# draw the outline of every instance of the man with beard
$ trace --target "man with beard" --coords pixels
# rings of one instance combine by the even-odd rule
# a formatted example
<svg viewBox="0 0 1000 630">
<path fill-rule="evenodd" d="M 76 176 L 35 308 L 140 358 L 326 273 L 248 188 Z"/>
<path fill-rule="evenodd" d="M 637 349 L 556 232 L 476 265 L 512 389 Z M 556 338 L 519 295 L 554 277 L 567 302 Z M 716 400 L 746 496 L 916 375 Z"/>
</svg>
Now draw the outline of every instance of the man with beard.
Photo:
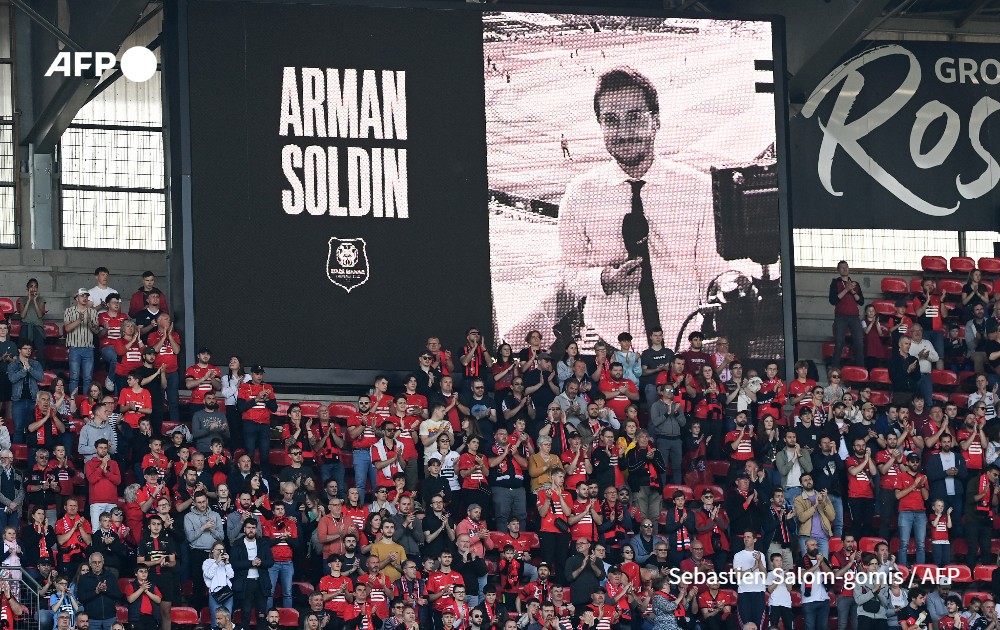
<svg viewBox="0 0 1000 630">
<path fill-rule="evenodd" d="M 730 480 L 737 473 L 744 470 L 745 462 L 754 457 L 754 427 L 748 423 L 748 416 L 746 411 L 737 413 L 734 420 L 736 428 L 725 436 L 725 446 L 723 450 L 730 461 Z"/>
<path fill-rule="evenodd" d="M 832 554 L 829 563 L 835 571 L 835 578 L 834 589 L 837 593 L 836 605 L 838 612 L 838 630 L 846 630 L 849 620 L 853 630 L 858 630 L 858 611 L 853 588 L 847 588 L 847 582 L 853 584 L 856 575 L 865 571 L 861 561 L 862 555 L 857 546 L 856 537 L 849 533 L 844 535 L 842 549 Z"/>
<path fill-rule="evenodd" d="M 925 544 L 927 524 L 926 503 L 929 495 L 927 479 L 924 475 L 919 473 L 920 467 L 920 457 L 913 452 L 906 456 L 905 464 L 898 474 L 895 489 L 899 512 L 898 519 L 900 544 L 899 557 L 899 565 L 907 566 L 907 549 L 912 531 L 916 541 L 916 563 L 923 564 L 925 557 Z"/>
<path fill-rule="evenodd" d="M 797 537 L 797 519 L 794 509 L 787 509 L 785 492 L 777 487 L 773 492 L 771 500 L 769 504 L 764 527 L 764 544 L 768 557 L 776 553 L 782 555 L 783 567 L 793 567 L 793 557 L 792 553 Z"/>
<path fill-rule="evenodd" d="M 803 574 L 803 584 L 801 588 L 802 600 L 802 613 L 805 619 L 805 630 L 826 630 L 829 616 L 830 604 L 828 593 L 825 585 L 830 583 L 828 576 L 821 575 L 821 572 L 832 573 L 832 569 L 826 559 L 825 555 L 820 552 L 819 542 L 815 538 L 807 537 L 804 543 L 804 554 L 802 560 L 801 570 Z M 807 572 L 814 573 L 809 577 L 804 577 Z"/>
<path fill-rule="evenodd" d="M 739 472 L 736 477 L 736 492 L 730 492 L 726 499 L 726 511 L 729 515 L 731 536 L 743 535 L 739 532 L 751 531 L 756 533 L 762 532 L 763 514 L 766 498 L 760 498 L 756 492 L 751 490 L 749 476 L 744 472 Z"/>
<path fill-rule="evenodd" d="M 272 592 L 272 588 L 268 571 L 274 562 L 269 542 L 258 536 L 258 520 L 249 517 L 243 524 L 243 539 L 232 543 L 231 562 L 235 574 L 233 580 L 234 602 L 238 603 L 245 623 L 249 626 L 256 627 L 265 609 L 264 605 L 268 596 Z"/>
<path fill-rule="evenodd" d="M 804 549 L 807 540 L 811 540 L 818 545 L 824 557 L 829 553 L 829 539 L 832 535 L 832 523 L 835 516 L 835 511 L 827 491 L 817 491 L 814 486 L 814 480 L 812 474 L 804 474 L 801 478 L 803 492 L 794 500 L 794 507 L 799 524 L 800 543 Z"/>
<path fill-rule="evenodd" d="M 988 467 L 986 472 L 969 481 L 966 496 L 969 504 L 966 522 L 968 527 L 967 538 L 969 546 L 968 563 L 973 569 L 977 563 L 977 559 L 984 560 L 979 564 L 989 564 L 988 554 L 990 549 L 992 524 L 998 500 L 997 484 L 1000 480 L 1000 465 L 993 463 Z"/>
<path fill-rule="evenodd" d="M 844 460 L 838 451 L 837 442 L 828 436 L 820 438 L 820 450 L 812 454 L 813 470 L 812 477 L 817 491 L 826 491 L 835 513 L 832 524 L 832 537 L 841 537 L 843 528 L 843 480 L 845 476 L 845 469 Z"/>
<path fill-rule="evenodd" d="M 859 438 L 854 440 L 852 455 L 845 461 L 848 477 L 848 505 L 851 515 L 853 529 L 857 537 L 869 536 L 873 534 L 871 525 L 875 498 L 873 485 L 877 470 L 871 451 L 865 439 Z"/>
<path fill-rule="evenodd" d="M 876 454 L 876 463 L 880 474 L 879 481 L 880 515 L 879 537 L 888 541 L 890 530 L 896 523 L 898 511 L 898 501 L 895 495 L 895 485 L 904 456 L 903 450 L 898 447 L 898 438 L 895 432 L 890 431 L 884 438 L 885 448 Z"/>
<path fill-rule="evenodd" d="M 212 438 L 218 438 L 228 440 L 230 436 L 230 430 L 226 415 L 218 409 L 217 395 L 213 390 L 204 393 L 202 400 L 203 407 L 194 413 L 192 419 L 192 438 L 195 442 L 196 450 L 201 453 L 210 453 Z"/>
<path fill-rule="evenodd" d="M 787 500 L 793 501 L 802 491 L 800 478 L 803 473 L 811 473 L 813 469 L 812 461 L 809 451 L 803 449 L 798 442 L 798 434 L 793 431 L 787 431 L 784 437 L 786 448 L 777 453 L 775 465 L 782 478 L 782 486 L 786 491 Z M 787 562 L 786 566 L 791 566 L 791 562 Z"/>
<path fill-rule="evenodd" d="M 954 526 L 952 534 L 956 536 L 963 536 L 963 529 L 961 525 L 964 505 L 964 489 L 969 475 L 964 457 L 954 449 L 955 442 L 951 434 L 946 433 L 941 435 L 938 443 L 941 451 L 929 455 L 925 467 L 929 488 L 929 497 L 931 504 L 936 500 L 942 500 L 950 510 Z"/>
</svg>

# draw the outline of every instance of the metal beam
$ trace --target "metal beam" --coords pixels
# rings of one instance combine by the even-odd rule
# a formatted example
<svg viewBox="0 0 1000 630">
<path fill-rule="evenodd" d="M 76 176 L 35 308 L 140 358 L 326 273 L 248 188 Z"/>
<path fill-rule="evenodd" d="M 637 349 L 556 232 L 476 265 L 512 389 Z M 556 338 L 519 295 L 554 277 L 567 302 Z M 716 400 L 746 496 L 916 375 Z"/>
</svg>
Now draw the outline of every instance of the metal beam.
<svg viewBox="0 0 1000 630">
<path fill-rule="evenodd" d="M 90 103 L 113 84 L 123 76 L 119 62 L 116 66 L 115 71 L 99 84 L 95 88 L 87 98 L 86 103 Z M 146 48 L 152 51 L 156 50 L 161 44 L 162 35 L 158 35 Z"/>
<path fill-rule="evenodd" d="M 961 17 L 956 20 L 955 25 L 958 29 L 962 27 L 976 16 L 980 12 L 990 4 L 993 0 L 976 0 Z"/>
<path fill-rule="evenodd" d="M 890 0 L 859 0 L 855 7 L 849 12 L 829 36 L 806 60 L 794 75 L 788 85 L 790 103 L 799 105 L 803 104 L 819 83 L 844 55 L 849 51 L 880 16 Z"/>
<path fill-rule="evenodd" d="M 97 78 L 67 77 L 60 79 L 59 87 L 37 115 L 26 141 L 34 144 L 37 153 L 51 152 L 75 116 L 99 83 Z M 100 11 L 85 12 L 73 21 L 74 27 L 88 35 L 82 43 L 88 51 L 116 51 L 139 19 L 149 0 L 104 0 L 91 2 L 91 9 L 100 4 Z M 74 3 L 73 8 L 81 7 L 83 3 Z"/>
<path fill-rule="evenodd" d="M 33 21 L 46 31 L 54 36 L 70 50 L 74 52 L 82 52 L 83 48 L 70 37 L 71 36 L 60 29 L 35 10 L 23 0 L 9 0 L 11 4 L 22 11 Z"/>
</svg>

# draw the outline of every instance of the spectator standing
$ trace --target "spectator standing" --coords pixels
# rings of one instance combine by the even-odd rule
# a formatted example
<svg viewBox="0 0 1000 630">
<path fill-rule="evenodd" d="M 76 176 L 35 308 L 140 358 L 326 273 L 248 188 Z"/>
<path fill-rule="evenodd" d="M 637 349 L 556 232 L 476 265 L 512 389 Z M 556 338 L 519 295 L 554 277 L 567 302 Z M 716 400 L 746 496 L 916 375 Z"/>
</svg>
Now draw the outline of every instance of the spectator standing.
<svg viewBox="0 0 1000 630">
<path fill-rule="evenodd" d="M 163 368 L 163 372 L 166 376 L 166 390 L 168 406 L 169 419 L 174 422 L 180 422 L 179 399 L 179 393 L 180 377 L 178 359 L 181 348 L 181 339 L 179 333 L 175 332 L 170 315 L 166 313 L 161 313 L 156 320 L 157 327 L 149 335 L 147 339 L 148 346 L 155 349 L 158 353 L 155 365 Z"/>
<path fill-rule="evenodd" d="M 846 332 L 850 330 L 855 362 L 861 364 L 864 356 L 864 332 L 861 321 L 859 307 L 865 304 L 862 290 L 858 283 L 850 279 L 850 269 L 848 263 L 842 260 L 837 265 L 838 277 L 831 281 L 829 292 L 829 302 L 834 308 L 834 328 L 835 344 L 834 353 L 831 359 L 830 367 L 840 367 L 842 351 L 845 342 Z"/>
<path fill-rule="evenodd" d="M 230 437 L 230 426 L 226 415 L 218 409 L 217 394 L 213 391 L 205 393 L 202 399 L 203 407 L 194 413 L 192 417 L 192 437 L 195 441 L 196 450 L 200 453 L 211 453 L 211 445 L 213 440 L 217 438 L 227 442 Z"/>
<path fill-rule="evenodd" d="M 74 297 L 74 304 L 65 310 L 63 319 L 65 336 L 69 355 L 70 380 L 69 387 L 71 397 L 89 390 L 94 364 L 94 338 L 99 328 L 97 311 L 90 306 L 90 294 L 85 288 L 79 288 Z"/>
<path fill-rule="evenodd" d="M 159 292 L 159 308 L 164 312 L 169 312 L 167 300 L 167 296 L 160 291 L 155 285 L 156 277 L 152 271 L 145 271 L 142 275 L 142 286 L 131 296 L 128 309 L 128 313 L 130 317 L 134 317 L 139 313 L 146 308 L 147 301 L 146 298 L 154 290 Z"/>
<path fill-rule="evenodd" d="M 624 460 L 625 467 L 629 471 L 628 484 L 636 498 L 636 502 L 642 515 L 648 518 L 658 518 L 661 510 L 663 497 L 662 488 L 659 480 L 666 472 L 666 467 L 661 453 L 649 443 L 649 433 L 643 428 L 637 435 L 637 446 L 626 453 Z"/>
<path fill-rule="evenodd" d="M 99 527 L 101 513 L 109 512 L 117 506 L 118 494 L 118 488 L 122 481 L 122 477 L 117 462 L 111 459 L 109 440 L 100 437 L 94 444 L 95 453 L 85 465 L 85 476 L 88 483 L 91 514 L 91 524 L 94 531 Z M 99 407 L 103 410 L 103 404 Z"/>
<path fill-rule="evenodd" d="M 655 437 L 655 444 L 660 453 L 671 467 L 672 475 L 671 483 L 680 484 L 682 480 L 682 430 L 686 424 L 686 418 L 681 404 L 676 402 L 674 389 L 668 385 L 659 385 L 659 392 L 660 398 L 650 407 L 650 431 Z"/>
<path fill-rule="evenodd" d="M 37 360 L 31 359 L 31 355 L 34 349 L 29 340 L 22 340 L 19 344 L 17 360 L 13 361 L 6 365 L 7 374 L 12 386 L 12 409 L 14 424 L 14 434 L 11 438 L 14 444 L 25 444 L 26 430 L 29 419 L 33 417 L 40 384 L 44 377 L 42 366 Z"/>
<path fill-rule="evenodd" d="M 89 624 L 90 630 L 110 630 L 112 625 L 117 620 L 116 605 L 122 598 L 117 579 L 111 574 L 105 570 L 103 554 L 98 553 L 92 553 L 89 560 L 90 571 L 81 576 L 77 588 L 77 594 L 89 618 Z"/>
<path fill-rule="evenodd" d="M 96 285 L 89 291 L 90 301 L 90 306 L 99 312 L 105 311 L 108 307 L 107 303 L 111 294 L 117 295 L 117 291 L 109 286 L 110 271 L 105 267 L 98 267 L 94 273 Z"/>
<path fill-rule="evenodd" d="M 108 367 L 107 376 L 104 383 L 104 388 L 112 392 L 116 390 L 114 376 L 116 371 L 118 356 L 116 350 L 116 343 L 122 336 L 122 324 L 128 319 L 127 315 L 121 312 L 121 299 L 117 293 L 110 293 L 104 299 L 108 310 L 98 313 L 98 322 L 99 326 L 97 334 L 100 339 L 99 344 L 100 357 L 106 362 Z"/>
<path fill-rule="evenodd" d="M 252 517 L 243 522 L 243 537 L 232 544 L 231 561 L 234 572 L 233 584 L 234 602 L 241 611 L 244 621 L 248 626 L 259 627 L 265 610 L 264 605 L 273 588 L 270 582 L 269 570 L 275 561 L 268 541 L 258 536 L 258 521 Z"/>
<path fill-rule="evenodd" d="M 273 388 L 270 384 L 264 383 L 264 368 L 258 364 L 251 368 L 251 381 L 240 385 L 239 389 L 237 405 L 243 420 L 243 431 L 246 450 L 252 461 L 255 452 L 259 452 L 259 460 L 263 469 L 269 468 L 270 434 L 271 414 L 277 411 L 277 403 Z"/>
<path fill-rule="evenodd" d="M 45 336 L 43 318 L 47 311 L 44 299 L 39 293 L 39 285 L 37 279 L 31 277 L 26 284 L 27 296 L 18 300 L 17 307 L 21 320 L 21 328 L 19 336 L 19 344 L 28 343 L 33 347 L 34 353 L 39 358 L 43 357 L 45 342 Z"/>
</svg>

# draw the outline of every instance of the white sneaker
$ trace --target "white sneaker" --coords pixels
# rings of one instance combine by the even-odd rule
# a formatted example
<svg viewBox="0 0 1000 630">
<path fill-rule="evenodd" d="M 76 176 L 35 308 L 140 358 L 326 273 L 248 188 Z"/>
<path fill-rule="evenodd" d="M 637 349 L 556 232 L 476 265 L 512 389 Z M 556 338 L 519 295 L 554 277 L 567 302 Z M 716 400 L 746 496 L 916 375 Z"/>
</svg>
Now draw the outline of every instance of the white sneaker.
<svg viewBox="0 0 1000 630">
<path fill-rule="evenodd" d="M 105 380 L 104 384 L 106 389 L 110 391 L 114 391 L 115 389 L 115 383 L 109 375 Z"/>
</svg>

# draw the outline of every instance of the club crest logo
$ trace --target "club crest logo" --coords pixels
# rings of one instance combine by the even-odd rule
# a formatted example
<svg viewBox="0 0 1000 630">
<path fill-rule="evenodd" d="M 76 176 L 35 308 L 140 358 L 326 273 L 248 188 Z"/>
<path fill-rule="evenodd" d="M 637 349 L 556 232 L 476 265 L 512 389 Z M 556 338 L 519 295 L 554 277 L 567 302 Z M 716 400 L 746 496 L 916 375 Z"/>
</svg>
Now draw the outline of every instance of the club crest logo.
<svg viewBox="0 0 1000 630">
<path fill-rule="evenodd" d="M 369 263 L 366 250 L 366 241 L 362 238 L 344 239 L 332 236 L 329 240 L 326 275 L 331 282 L 349 292 L 366 283 L 369 277 Z"/>
</svg>

